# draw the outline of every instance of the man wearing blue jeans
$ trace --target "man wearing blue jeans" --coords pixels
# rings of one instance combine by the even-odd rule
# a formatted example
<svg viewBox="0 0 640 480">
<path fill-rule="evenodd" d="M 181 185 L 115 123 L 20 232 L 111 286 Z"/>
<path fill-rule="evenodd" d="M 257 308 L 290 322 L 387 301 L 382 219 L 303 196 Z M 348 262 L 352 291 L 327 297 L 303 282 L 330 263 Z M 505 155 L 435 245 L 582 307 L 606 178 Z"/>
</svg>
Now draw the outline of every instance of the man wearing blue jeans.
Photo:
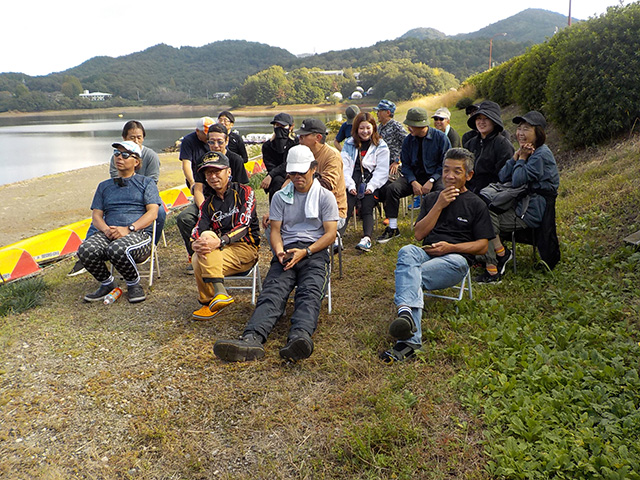
<svg viewBox="0 0 640 480">
<path fill-rule="evenodd" d="M 421 349 L 422 343 L 421 319 L 424 302 L 423 289 L 434 290 L 450 287 L 462 282 L 475 255 L 485 253 L 494 234 L 488 209 L 484 201 L 467 189 L 464 184 L 473 176 L 474 155 L 466 149 L 455 148 L 447 151 L 442 170 L 443 190 L 426 195 L 423 200 L 419 217 L 415 225 L 415 238 L 423 242 L 422 247 L 407 245 L 399 249 L 395 275 L 396 287 L 394 301 L 398 309 L 397 317 L 390 325 L 389 334 L 398 340 L 392 348 L 380 354 L 381 361 L 391 363 L 412 357 Z"/>
</svg>

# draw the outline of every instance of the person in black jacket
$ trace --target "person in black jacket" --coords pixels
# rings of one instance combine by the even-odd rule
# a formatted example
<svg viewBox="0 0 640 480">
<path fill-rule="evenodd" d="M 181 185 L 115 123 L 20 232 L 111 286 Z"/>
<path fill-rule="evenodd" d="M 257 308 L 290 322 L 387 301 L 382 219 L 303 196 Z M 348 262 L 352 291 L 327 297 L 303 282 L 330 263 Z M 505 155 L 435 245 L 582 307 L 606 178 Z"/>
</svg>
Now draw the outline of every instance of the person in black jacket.
<svg viewBox="0 0 640 480">
<path fill-rule="evenodd" d="M 218 123 L 224 125 L 228 132 L 229 140 L 227 150 L 241 156 L 245 164 L 248 160 L 248 156 L 243 138 L 237 130 L 232 130 L 235 123 L 235 117 L 230 111 L 222 111 L 217 118 Z"/>
<path fill-rule="evenodd" d="M 270 203 L 274 194 L 281 189 L 286 177 L 286 161 L 288 150 L 299 143 L 293 132 L 294 128 L 294 121 L 292 116 L 286 113 L 278 113 L 271 122 L 274 132 L 270 140 L 263 144 L 262 149 L 263 161 L 268 173 L 263 180 L 260 186 L 268 193 Z"/>
<path fill-rule="evenodd" d="M 513 155 L 515 150 L 513 146 L 501 133 L 504 129 L 499 105 L 491 101 L 484 101 L 478 105 L 478 109 L 470 116 L 467 122 L 468 126 L 474 131 L 473 135 L 469 136 L 463 146 L 475 155 L 474 175 L 468 183 L 467 188 L 477 194 L 490 183 L 499 182 L 498 173 L 505 164 Z"/>
<path fill-rule="evenodd" d="M 206 159 L 199 169 L 212 192 L 201 205 L 197 223 L 190 238 L 193 255 L 193 263 L 201 308 L 193 312 L 193 318 L 197 320 L 208 320 L 213 318 L 225 307 L 233 303 L 234 299 L 227 292 L 224 286 L 224 277 L 248 271 L 258 261 L 258 248 L 260 241 L 259 224 L 256 212 L 255 193 L 250 186 L 230 181 L 232 171 L 228 157 L 221 153 L 212 151 L 205 155 Z"/>
</svg>

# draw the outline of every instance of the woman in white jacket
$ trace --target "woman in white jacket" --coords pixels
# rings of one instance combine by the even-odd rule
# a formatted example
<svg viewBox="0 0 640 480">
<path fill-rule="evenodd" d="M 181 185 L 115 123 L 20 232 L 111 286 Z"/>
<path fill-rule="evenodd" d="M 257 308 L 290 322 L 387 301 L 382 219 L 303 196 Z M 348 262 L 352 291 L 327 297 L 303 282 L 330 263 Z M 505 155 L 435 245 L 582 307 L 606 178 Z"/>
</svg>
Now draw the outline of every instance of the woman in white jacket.
<svg viewBox="0 0 640 480">
<path fill-rule="evenodd" d="M 348 208 L 346 225 L 348 223 L 358 200 L 361 202 L 360 211 L 363 224 L 363 237 L 355 248 L 366 252 L 371 249 L 371 238 L 373 234 L 373 210 L 375 206 L 374 192 L 386 184 L 389 172 L 389 150 L 387 145 L 377 132 L 376 121 L 370 113 L 359 113 L 354 119 L 352 129 L 352 136 L 347 139 L 341 152 L 343 163 L 345 181 L 347 192 Z"/>
</svg>

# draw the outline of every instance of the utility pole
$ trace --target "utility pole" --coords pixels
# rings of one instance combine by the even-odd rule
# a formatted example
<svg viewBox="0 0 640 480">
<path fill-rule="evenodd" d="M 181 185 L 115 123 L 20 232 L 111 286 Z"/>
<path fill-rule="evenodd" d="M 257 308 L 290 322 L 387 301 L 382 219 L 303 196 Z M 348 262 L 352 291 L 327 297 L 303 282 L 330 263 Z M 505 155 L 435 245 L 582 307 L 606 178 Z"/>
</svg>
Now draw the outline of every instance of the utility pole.
<svg viewBox="0 0 640 480">
<path fill-rule="evenodd" d="M 568 22 L 568 26 L 571 26 L 571 0 L 569 0 L 569 9 Z"/>
</svg>

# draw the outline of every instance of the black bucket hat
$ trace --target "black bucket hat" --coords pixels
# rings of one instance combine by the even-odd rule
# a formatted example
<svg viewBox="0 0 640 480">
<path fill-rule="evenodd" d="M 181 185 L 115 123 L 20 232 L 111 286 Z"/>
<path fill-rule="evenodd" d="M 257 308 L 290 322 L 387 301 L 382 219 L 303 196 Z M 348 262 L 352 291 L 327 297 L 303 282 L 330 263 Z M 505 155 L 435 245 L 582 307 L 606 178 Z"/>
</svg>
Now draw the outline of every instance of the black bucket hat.
<svg viewBox="0 0 640 480">
<path fill-rule="evenodd" d="M 495 124 L 496 128 L 495 127 L 496 132 L 500 132 L 504 130 L 504 125 L 501 118 L 501 110 L 499 105 L 492 101 L 484 101 L 478 104 L 478 109 L 469 117 L 467 123 L 470 129 L 477 130 L 475 123 L 477 116 L 481 114 L 486 116 L 488 118 Z"/>
</svg>

